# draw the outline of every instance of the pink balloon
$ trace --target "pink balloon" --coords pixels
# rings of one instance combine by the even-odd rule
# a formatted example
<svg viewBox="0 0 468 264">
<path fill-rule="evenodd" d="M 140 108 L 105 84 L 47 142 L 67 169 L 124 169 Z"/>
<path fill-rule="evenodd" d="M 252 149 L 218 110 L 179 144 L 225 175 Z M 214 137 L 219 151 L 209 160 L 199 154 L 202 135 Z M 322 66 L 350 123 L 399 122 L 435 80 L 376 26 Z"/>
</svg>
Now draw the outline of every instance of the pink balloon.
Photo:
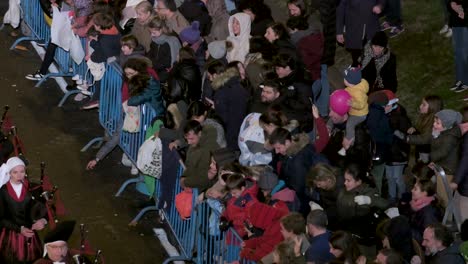
<svg viewBox="0 0 468 264">
<path fill-rule="evenodd" d="M 340 89 L 333 92 L 330 96 L 330 108 L 336 113 L 340 115 L 344 115 L 349 111 L 350 107 L 349 102 L 351 98 L 350 94 L 345 90 L 344 89 Z"/>
</svg>

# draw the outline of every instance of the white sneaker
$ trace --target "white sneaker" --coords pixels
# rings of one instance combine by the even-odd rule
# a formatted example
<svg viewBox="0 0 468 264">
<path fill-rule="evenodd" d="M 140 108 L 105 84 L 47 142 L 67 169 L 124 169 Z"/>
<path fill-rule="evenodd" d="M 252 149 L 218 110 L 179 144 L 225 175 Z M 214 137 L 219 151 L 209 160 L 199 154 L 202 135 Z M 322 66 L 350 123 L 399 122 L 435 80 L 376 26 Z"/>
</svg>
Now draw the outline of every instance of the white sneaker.
<svg viewBox="0 0 468 264">
<path fill-rule="evenodd" d="M 88 90 L 89 87 L 86 82 L 84 82 L 80 85 L 77 85 L 77 88 L 80 90 L 85 91 L 83 90 Z"/>
<path fill-rule="evenodd" d="M 87 96 L 81 93 L 79 93 L 74 97 L 74 101 L 79 102 L 86 98 Z"/>
<path fill-rule="evenodd" d="M 439 32 L 439 34 L 443 34 L 447 33 L 450 28 L 449 27 L 446 23 Z"/>
<path fill-rule="evenodd" d="M 139 171 L 132 163 L 131 174 L 132 175 L 138 175 Z"/>
<path fill-rule="evenodd" d="M 445 34 L 444 36 L 447 38 L 448 38 L 452 37 L 452 33 L 453 35 L 452 30 L 450 27 L 449 29 Z"/>
<path fill-rule="evenodd" d="M 92 94 L 92 92 L 88 90 L 81 90 L 81 94 L 88 96 L 91 96 Z"/>
<path fill-rule="evenodd" d="M 338 152 L 339 155 L 342 156 L 346 156 L 346 150 L 343 148 L 341 148 Z"/>
<path fill-rule="evenodd" d="M 80 75 L 78 74 L 77 74 L 73 76 L 72 79 L 73 81 L 77 81 L 81 79 Z"/>
<path fill-rule="evenodd" d="M 121 161 L 122 165 L 126 166 L 127 167 L 132 167 L 133 165 L 131 161 L 125 153 L 123 153 Z"/>
</svg>

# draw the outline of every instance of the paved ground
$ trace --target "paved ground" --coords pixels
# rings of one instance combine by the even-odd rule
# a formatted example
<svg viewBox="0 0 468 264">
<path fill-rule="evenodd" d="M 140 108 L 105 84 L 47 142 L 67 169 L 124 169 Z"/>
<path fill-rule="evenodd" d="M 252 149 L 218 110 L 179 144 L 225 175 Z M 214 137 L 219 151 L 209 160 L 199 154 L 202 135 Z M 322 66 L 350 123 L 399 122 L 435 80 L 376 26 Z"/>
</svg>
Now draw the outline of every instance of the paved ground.
<svg viewBox="0 0 468 264">
<path fill-rule="evenodd" d="M 152 228 L 158 217 L 154 214 L 148 214 L 137 227 L 129 227 L 128 224 L 138 211 L 137 205 L 143 198 L 132 190 L 125 192 L 122 197 L 117 198 L 113 196 L 122 182 L 129 177 L 129 170 L 119 163 L 121 152 L 117 150 L 99 164 L 96 170 L 92 172 L 85 171 L 85 165 L 96 150 L 92 150 L 81 154 L 80 149 L 89 139 L 102 134 L 97 117 L 97 111 L 80 112 L 72 100 L 60 109 L 56 105 L 63 94 L 53 80 L 48 81 L 40 88 L 34 88 L 34 83 L 25 79 L 24 76 L 35 71 L 40 63 L 40 59 L 29 44 L 23 43 L 30 51 L 10 51 L 9 47 L 15 39 L 7 35 L 11 29 L 7 28 L 0 32 L 0 78 L 0 108 L 7 104 L 11 107 L 11 113 L 20 135 L 25 144 L 26 154 L 31 163 L 28 169 L 28 174 L 33 180 L 37 180 L 40 174 L 39 165 L 42 160 L 47 163 L 47 171 L 55 185 L 59 186 L 68 214 L 66 218 L 76 220 L 87 225 L 89 231 L 88 236 L 92 246 L 102 249 L 107 263 L 114 264 L 127 263 L 162 263 L 166 253 L 152 233 Z M 71 244 L 77 248 L 79 241 L 78 232 L 74 234 Z M 0 11 L 3 15 L 6 3 L 0 5 Z"/>
</svg>

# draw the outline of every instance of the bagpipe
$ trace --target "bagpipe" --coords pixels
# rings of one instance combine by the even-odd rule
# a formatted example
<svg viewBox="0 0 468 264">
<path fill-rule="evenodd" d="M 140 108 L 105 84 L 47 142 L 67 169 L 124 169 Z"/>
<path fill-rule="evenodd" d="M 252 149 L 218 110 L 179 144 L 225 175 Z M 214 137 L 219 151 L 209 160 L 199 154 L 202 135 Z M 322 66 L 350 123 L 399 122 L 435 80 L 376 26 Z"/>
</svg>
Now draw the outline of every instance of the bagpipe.
<svg viewBox="0 0 468 264">
<path fill-rule="evenodd" d="M 59 192 L 58 187 L 52 184 L 49 177 L 45 172 L 45 162 L 40 162 L 41 169 L 40 182 L 36 183 L 28 181 L 29 188 L 28 189 L 34 199 L 44 204 L 47 211 L 47 215 L 49 220 L 49 225 L 50 229 L 54 229 L 58 220 L 58 216 L 64 216 L 66 212 L 62 201 Z"/>
<path fill-rule="evenodd" d="M 9 137 L 11 131 L 12 125 L 11 120 L 8 114 L 9 109 L 8 105 L 4 107 L 4 111 L 1 118 L 0 123 L 0 158 L 1 163 L 4 163 L 13 152 L 14 150 L 13 144 Z"/>
<path fill-rule="evenodd" d="M 26 176 L 25 181 L 25 186 L 28 186 L 28 190 L 34 199 L 42 203 L 46 207 L 49 224 L 50 229 L 54 229 L 58 220 L 58 216 L 65 216 L 65 208 L 59 194 L 58 188 L 52 184 L 49 177 L 45 173 L 45 163 L 41 162 L 41 169 L 40 182 L 36 183 L 32 181 Z M 26 165 L 29 163 L 25 156 L 25 150 L 23 142 L 19 136 L 17 127 L 15 126 L 9 113 L 10 106 L 6 105 L 0 121 L 0 157 L 4 163 L 12 154 L 23 160 Z"/>
<path fill-rule="evenodd" d="M 89 244 L 89 243 L 86 238 L 86 232 L 85 225 L 81 223 L 80 228 L 80 245 L 79 249 L 70 249 L 70 252 L 72 255 L 73 260 L 75 264 L 104 264 L 104 259 L 102 255 L 102 251 L 98 249 L 98 250 L 94 251 Z"/>
</svg>

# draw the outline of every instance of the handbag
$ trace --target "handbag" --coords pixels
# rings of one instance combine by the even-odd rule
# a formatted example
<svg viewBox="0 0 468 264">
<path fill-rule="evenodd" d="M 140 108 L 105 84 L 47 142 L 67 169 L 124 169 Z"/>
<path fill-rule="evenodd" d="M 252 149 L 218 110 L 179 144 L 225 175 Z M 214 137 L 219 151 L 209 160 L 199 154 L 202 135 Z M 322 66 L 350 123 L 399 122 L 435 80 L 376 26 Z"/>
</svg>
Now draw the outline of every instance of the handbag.
<svg viewBox="0 0 468 264">
<path fill-rule="evenodd" d="M 190 218 L 192 210 L 192 189 L 190 188 L 184 188 L 183 191 L 176 195 L 175 200 L 175 205 L 178 212 L 182 219 L 186 220 Z"/>
<path fill-rule="evenodd" d="M 122 105 L 123 109 L 125 113 L 124 121 L 123 125 L 122 130 L 131 133 L 135 133 L 139 132 L 140 124 L 140 106 L 128 106 L 127 101 L 125 101 Z"/>
<path fill-rule="evenodd" d="M 140 147 L 138 153 L 137 163 L 137 167 L 142 173 L 160 179 L 162 172 L 162 144 L 160 138 L 152 136 L 145 141 Z"/>
</svg>

